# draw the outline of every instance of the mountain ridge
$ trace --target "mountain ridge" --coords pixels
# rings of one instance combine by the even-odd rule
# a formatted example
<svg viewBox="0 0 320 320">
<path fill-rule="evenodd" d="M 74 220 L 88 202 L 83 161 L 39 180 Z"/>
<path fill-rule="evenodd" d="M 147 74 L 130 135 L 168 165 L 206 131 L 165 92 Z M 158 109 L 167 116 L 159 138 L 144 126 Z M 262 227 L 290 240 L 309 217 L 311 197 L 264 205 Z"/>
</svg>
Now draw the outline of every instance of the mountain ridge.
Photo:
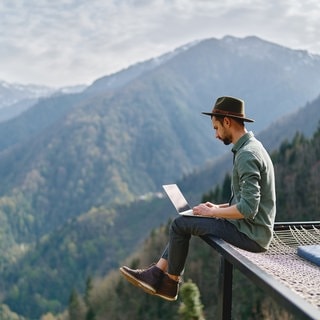
<svg viewBox="0 0 320 320">
<path fill-rule="evenodd" d="M 4 151 L 0 157 L 0 170 L 4 183 L 0 190 L 2 195 L 10 196 L 13 200 L 28 203 L 28 214 L 33 215 L 33 211 L 42 213 L 33 224 L 40 226 L 48 217 L 60 223 L 66 218 L 78 215 L 94 206 L 129 201 L 150 191 L 156 192 L 159 186 L 170 180 L 175 180 L 225 152 L 222 145 L 210 136 L 211 125 L 207 117 L 202 116 L 200 112 L 211 108 L 213 96 L 230 93 L 244 98 L 247 104 L 247 115 L 258 120 L 249 129 L 262 128 L 276 115 L 266 113 L 265 109 L 281 99 L 281 104 L 272 110 L 274 114 L 283 114 L 298 103 L 318 90 L 320 65 L 316 68 L 311 63 L 304 72 L 311 77 L 308 81 L 302 81 L 300 76 L 291 80 L 287 78 L 286 67 L 278 63 L 278 52 L 291 55 L 300 61 L 301 53 L 252 37 L 241 39 L 228 37 L 221 40 L 207 39 L 182 48 L 162 59 L 162 63 L 141 72 L 141 64 L 137 70 L 138 77 L 129 76 L 130 81 L 121 73 L 124 78 L 117 87 L 101 92 L 101 82 L 97 82 L 99 88 L 97 96 L 88 89 L 82 93 L 70 95 L 61 95 L 43 99 L 35 106 L 19 117 L 0 125 L 0 145 Z M 257 53 L 266 45 L 264 52 L 276 52 L 273 61 L 267 54 L 267 60 L 263 60 Z M 281 89 L 270 95 L 277 81 L 287 90 L 291 90 L 289 95 Z M 256 51 L 253 61 L 250 47 L 256 43 Z M 297 81 L 301 82 L 301 92 L 292 87 Z M 251 70 L 251 78 L 247 78 L 245 70 Z M 46 232 L 48 227 L 36 227 Z M 268 64 L 268 72 L 261 74 Z M 271 71 L 279 66 L 278 73 Z M 109 78 L 105 78 L 107 88 Z M 18 191 L 24 189 L 22 195 Z"/>
</svg>

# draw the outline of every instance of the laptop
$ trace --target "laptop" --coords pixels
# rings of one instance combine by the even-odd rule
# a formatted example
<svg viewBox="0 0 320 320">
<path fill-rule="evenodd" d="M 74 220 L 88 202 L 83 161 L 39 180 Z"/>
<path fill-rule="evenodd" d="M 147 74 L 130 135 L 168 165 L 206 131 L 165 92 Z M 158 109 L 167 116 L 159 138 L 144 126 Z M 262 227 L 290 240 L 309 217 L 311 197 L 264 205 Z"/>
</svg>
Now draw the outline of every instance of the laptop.
<svg viewBox="0 0 320 320">
<path fill-rule="evenodd" d="M 163 185 L 163 187 L 166 193 L 176 209 L 178 213 L 178 214 L 186 216 L 202 217 L 201 216 L 193 214 L 193 210 L 192 209 L 183 195 L 181 191 L 177 185 L 175 184 L 171 184 L 167 185 Z"/>
</svg>

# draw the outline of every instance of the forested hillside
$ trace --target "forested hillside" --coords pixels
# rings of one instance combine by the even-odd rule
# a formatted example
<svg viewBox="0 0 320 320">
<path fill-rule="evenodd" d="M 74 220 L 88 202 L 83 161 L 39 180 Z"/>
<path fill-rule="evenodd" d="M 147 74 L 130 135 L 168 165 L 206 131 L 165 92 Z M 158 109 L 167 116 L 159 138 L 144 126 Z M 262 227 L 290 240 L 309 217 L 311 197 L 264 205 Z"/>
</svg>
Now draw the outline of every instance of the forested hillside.
<svg viewBox="0 0 320 320">
<path fill-rule="evenodd" d="M 146 245 L 126 260 L 130 265 L 144 266 L 156 260 L 167 240 L 167 227 L 170 222 L 169 219 L 165 228 L 153 229 L 167 219 L 174 216 L 165 198 L 154 199 L 150 198 L 130 206 L 120 207 L 113 211 L 109 211 L 104 208 L 97 209 L 74 221 L 67 227 L 61 230 L 50 239 L 44 239 L 38 246 L 37 253 L 17 265 L 15 270 L 8 271 L 8 276 L 16 285 L 8 284 L 11 289 L 6 302 L 13 306 L 18 293 L 29 301 L 19 311 L 24 314 L 36 314 L 35 310 L 55 310 L 53 302 L 59 296 L 65 296 L 66 304 L 70 295 L 83 306 L 82 316 L 77 313 L 78 318 L 70 318 L 81 320 L 87 309 L 97 315 L 97 319 L 114 319 L 125 319 L 129 316 L 133 319 L 141 319 L 141 314 L 160 319 L 172 318 L 177 312 L 178 304 L 169 304 L 143 294 L 135 294 L 136 290 L 121 280 L 117 271 L 105 275 L 104 270 L 118 269 L 118 261 L 129 255 L 130 251 L 136 247 L 133 243 L 139 243 L 150 232 Z M 320 154 L 320 129 L 309 140 L 298 132 L 293 140 L 283 142 L 279 150 L 271 154 L 275 166 L 277 190 L 277 221 L 319 220 Z M 217 279 L 213 276 L 217 269 L 218 264 L 217 257 L 212 250 L 200 240 L 193 240 L 185 279 L 191 278 L 199 286 L 208 319 L 213 319 L 216 311 L 213 296 L 217 294 Z M 283 310 L 259 291 L 237 275 L 239 283 L 235 286 L 242 289 L 236 292 L 235 301 L 243 301 L 243 288 L 246 287 L 250 296 L 255 297 L 249 305 L 247 300 L 234 306 L 234 312 L 247 319 L 254 318 L 267 319 L 271 315 L 286 314 Z M 225 202 L 230 197 L 230 176 L 226 175 L 223 183 L 203 195 L 203 201 Z M 46 279 L 47 291 L 42 291 L 43 297 L 47 297 L 49 305 L 42 302 L 42 308 L 37 301 L 38 291 L 42 288 L 40 279 Z M 83 302 L 81 296 L 88 290 L 86 282 L 91 279 L 95 285 L 90 294 L 90 302 Z M 95 269 L 100 270 L 98 278 L 92 278 L 92 274 L 86 271 Z M 102 252 L 107 252 L 103 264 L 98 260 Z M 26 285 L 25 278 L 32 279 L 32 289 Z M 64 273 L 62 266 L 69 265 L 69 273 Z M 65 288 L 56 295 L 55 286 Z M 131 228 L 121 229 L 124 220 Z M 82 281 L 82 285 L 73 287 L 72 284 Z M 108 248 L 114 248 L 114 251 L 104 251 Z M 164 212 L 169 212 L 169 215 L 161 216 Z M 70 287 L 74 289 L 72 296 Z M 58 303 L 56 311 L 60 309 Z M 118 221 L 121 216 L 123 221 Z M 153 220 L 158 217 L 158 222 Z"/>
<path fill-rule="evenodd" d="M 272 156 L 276 164 L 277 190 L 278 220 L 283 221 L 300 221 L 319 220 L 320 216 L 320 132 L 319 128 L 311 140 L 307 139 L 301 134 L 297 133 L 293 140 L 289 142 L 287 141 L 282 143 L 280 150 Z"/>
<path fill-rule="evenodd" d="M 304 106 L 300 108 L 294 112 L 290 113 L 284 117 L 277 119 L 266 129 L 259 133 L 259 139 L 264 142 L 264 144 L 268 150 L 273 150 L 278 149 L 281 143 L 285 140 L 292 140 L 296 133 L 298 131 L 306 137 L 310 138 L 318 128 L 320 121 L 320 116 L 319 112 L 320 108 L 320 95 L 314 100 L 309 102 Z"/>
</svg>

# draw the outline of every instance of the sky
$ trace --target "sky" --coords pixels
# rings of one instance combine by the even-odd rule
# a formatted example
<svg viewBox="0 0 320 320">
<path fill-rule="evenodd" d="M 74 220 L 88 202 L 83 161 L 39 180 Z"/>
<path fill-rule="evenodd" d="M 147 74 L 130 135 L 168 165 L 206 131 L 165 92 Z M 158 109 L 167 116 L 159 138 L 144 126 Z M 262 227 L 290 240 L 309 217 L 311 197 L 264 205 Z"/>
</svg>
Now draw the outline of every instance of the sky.
<svg viewBox="0 0 320 320">
<path fill-rule="evenodd" d="M 253 35 L 265 40 L 279 44 L 292 49 L 306 50 L 313 54 L 320 54 L 320 0 L 162 0 L 0 0 L 0 80 L 11 83 L 32 84 L 60 87 L 82 84 L 91 84 L 94 80 L 116 72 L 136 63 L 152 58 L 171 51 L 178 47 L 194 41 L 210 38 L 220 39 L 227 35 L 241 38 Z"/>
</svg>

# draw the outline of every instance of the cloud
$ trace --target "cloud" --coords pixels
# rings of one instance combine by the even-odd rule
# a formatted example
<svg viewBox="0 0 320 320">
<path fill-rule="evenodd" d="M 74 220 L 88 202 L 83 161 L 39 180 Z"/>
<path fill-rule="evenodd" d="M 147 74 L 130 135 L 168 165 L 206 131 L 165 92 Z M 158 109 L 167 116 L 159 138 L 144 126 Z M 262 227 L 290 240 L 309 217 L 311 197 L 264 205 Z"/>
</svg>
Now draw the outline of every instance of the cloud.
<svg viewBox="0 0 320 320">
<path fill-rule="evenodd" d="M 96 0 L 87 1 L 83 0 L 25 0 L 18 1 L 2 0 L 0 4 L 0 78 L 7 81 L 17 81 L 25 83 L 35 83 L 59 86 L 81 83 L 89 83 L 100 77 L 126 67 L 132 64 L 161 54 L 194 40 L 212 37 L 220 38 L 227 34 L 237 36 L 256 35 L 260 37 L 289 47 L 307 49 L 313 52 L 320 52 L 319 32 L 320 28 L 319 5 L 317 0 L 291 0 L 278 2 L 262 0 L 228 0 L 224 1 L 198 0 L 117 0 L 110 1 Z"/>
</svg>

